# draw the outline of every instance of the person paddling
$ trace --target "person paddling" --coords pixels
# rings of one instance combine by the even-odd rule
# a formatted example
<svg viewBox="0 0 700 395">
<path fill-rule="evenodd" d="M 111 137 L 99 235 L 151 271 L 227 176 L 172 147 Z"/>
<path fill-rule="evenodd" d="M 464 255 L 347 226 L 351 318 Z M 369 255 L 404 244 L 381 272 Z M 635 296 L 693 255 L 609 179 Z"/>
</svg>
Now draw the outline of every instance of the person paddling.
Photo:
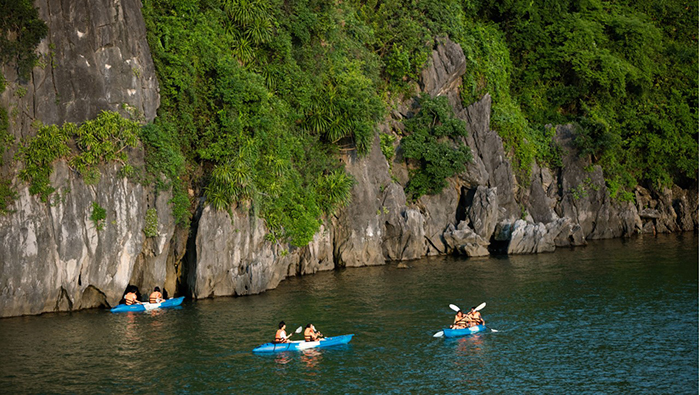
<svg viewBox="0 0 700 395">
<path fill-rule="evenodd" d="M 136 292 L 132 289 L 124 295 L 125 304 L 128 305 L 141 304 L 141 303 L 138 299 Z"/>
<path fill-rule="evenodd" d="M 304 332 L 304 338 L 306 342 L 314 341 L 318 340 L 324 337 L 311 323 L 308 323 Z"/>
<path fill-rule="evenodd" d="M 163 300 L 163 296 L 159 287 L 157 285 L 154 289 L 154 291 L 150 294 L 149 298 L 149 302 L 152 303 L 159 303 Z"/>
<path fill-rule="evenodd" d="M 285 321 L 281 321 L 279 324 L 279 330 L 277 330 L 274 341 L 274 343 L 285 343 L 289 342 L 289 339 L 294 333 L 287 335 L 285 331 L 286 327 Z"/>
<path fill-rule="evenodd" d="M 476 306 L 473 306 L 470 311 L 466 316 L 468 321 L 468 326 L 470 327 L 478 325 L 484 325 L 485 323 L 479 311 L 476 311 Z"/>
<path fill-rule="evenodd" d="M 469 320 L 468 316 L 464 314 L 461 310 L 459 310 L 456 315 L 454 321 L 454 322 L 450 327 L 450 329 L 463 329 L 468 327 L 469 325 Z"/>
</svg>

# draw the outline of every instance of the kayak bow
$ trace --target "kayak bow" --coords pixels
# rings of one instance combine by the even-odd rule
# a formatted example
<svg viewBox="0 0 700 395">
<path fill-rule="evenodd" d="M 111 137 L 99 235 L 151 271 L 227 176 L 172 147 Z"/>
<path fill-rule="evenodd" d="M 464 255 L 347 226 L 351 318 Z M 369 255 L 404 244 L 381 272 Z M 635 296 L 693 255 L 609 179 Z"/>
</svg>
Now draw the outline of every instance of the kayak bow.
<svg viewBox="0 0 700 395">
<path fill-rule="evenodd" d="M 347 344 L 355 334 L 349 334 L 347 335 L 343 335 L 332 337 L 328 337 L 320 340 L 307 342 L 305 341 L 293 341 L 286 343 L 267 343 L 257 347 L 252 351 L 256 353 L 291 351 L 298 351 L 313 348 L 323 348 L 338 345 Z"/>
<path fill-rule="evenodd" d="M 180 296 L 182 297 L 173 298 L 163 301 L 159 303 L 148 303 L 136 304 L 132 305 L 120 304 L 109 310 L 114 313 L 121 312 L 138 312 L 150 310 L 160 308 L 164 308 L 173 307 L 181 305 L 184 299 L 184 296 Z"/>
</svg>

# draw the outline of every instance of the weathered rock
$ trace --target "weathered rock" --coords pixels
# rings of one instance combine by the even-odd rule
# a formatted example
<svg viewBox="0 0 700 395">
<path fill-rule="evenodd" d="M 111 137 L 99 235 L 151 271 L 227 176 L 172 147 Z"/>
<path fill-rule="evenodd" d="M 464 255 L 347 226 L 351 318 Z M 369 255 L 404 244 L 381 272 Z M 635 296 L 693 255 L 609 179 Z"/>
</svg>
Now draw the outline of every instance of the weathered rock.
<svg viewBox="0 0 700 395">
<path fill-rule="evenodd" d="M 658 210 L 654 209 L 643 209 L 643 210 L 639 212 L 639 216 L 643 219 L 657 219 L 661 217 L 661 215 Z"/>
<path fill-rule="evenodd" d="M 554 242 L 556 247 L 565 247 L 582 246 L 587 244 L 584 233 L 583 235 L 581 226 L 575 223 L 569 218 L 563 218 L 553 221 L 554 223 L 559 222 L 555 226 L 559 228 L 558 235 L 555 230 Z"/>
<path fill-rule="evenodd" d="M 497 225 L 494 239 L 504 241 L 509 241 L 507 252 L 509 254 L 528 254 L 554 251 L 556 247 L 553 239 L 560 234 L 560 230 L 558 226 L 554 226 L 550 228 L 541 223 L 529 223 L 523 220 L 517 220 L 513 223 L 502 222 Z"/>
<path fill-rule="evenodd" d="M 16 169 L 12 159 L 17 147 L 11 146 L 5 152 L 0 173 L 12 180 L 20 193 L 9 214 L 0 217 L 0 317 L 105 306 L 117 304 L 129 283 L 145 288 L 166 283 L 169 257 L 173 256 L 170 246 L 174 227 L 166 193 L 156 199 L 151 191 L 118 175 L 118 167 L 111 164 L 101 168 L 102 176 L 96 185 L 87 185 L 63 162 L 56 162 L 50 185 L 57 189 L 47 204 L 29 194 L 27 185 L 16 178 Z M 146 38 L 145 26 L 139 0 L 58 1 L 36 0 L 35 5 L 49 29 L 48 35 L 39 45 L 40 60 L 27 81 L 20 80 L 12 66 L 3 67 L 2 72 L 7 81 L 7 88 L 0 96 L 0 105 L 9 111 L 9 132 L 18 140 L 34 136 L 37 121 L 46 124 L 80 123 L 94 118 L 103 110 L 117 111 L 145 121 L 153 119 L 159 104 L 158 85 Z M 157 208 L 159 236 L 147 240 L 143 232 L 146 209 L 154 204 Z M 103 230 L 98 230 L 91 219 L 93 201 L 107 211 Z M 130 154 L 138 163 L 143 153 L 136 148 Z"/>
<path fill-rule="evenodd" d="M 221 296 L 255 294 L 277 286 L 287 273 L 287 267 L 275 263 L 275 253 L 272 243 L 265 239 L 266 230 L 262 220 L 253 218 L 239 210 L 233 210 L 233 218 L 225 211 L 217 211 L 205 204 L 197 221 L 197 230 L 195 238 L 196 250 L 196 259 L 188 260 L 190 265 L 188 269 L 190 292 L 195 298 L 205 298 L 215 296 Z"/>
<path fill-rule="evenodd" d="M 498 134 L 489 129 L 491 101 L 490 95 L 486 94 L 480 101 L 468 107 L 466 113 L 467 128 L 470 136 L 469 140 L 475 164 L 481 162 L 488 176 L 486 186 L 497 189 L 500 210 L 499 221 L 507 220 L 511 221 L 519 217 L 520 211 L 517 202 L 515 201 L 516 181 L 512 171 L 512 167 L 505 154 L 502 140 Z M 480 171 L 474 171 L 475 174 L 480 174 Z"/>
<path fill-rule="evenodd" d="M 556 214 L 555 209 L 557 202 L 558 192 L 555 179 L 551 172 L 548 168 L 542 168 L 533 161 L 530 182 L 530 186 L 527 191 L 527 193 L 520 196 L 521 203 L 532 217 L 533 222 L 541 222 L 546 224 L 559 218 Z"/>
<path fill-rule="evenodd" d="M 334 257 L 337 266 L 348 267 L 379 265 L 384 264 L 385 260 L 382 252 L 382 246 L 384 225 L 381 221 L 384 210 L 398 210 L 394 207 L 382 207 L 383 189 L 393 182 L 388 173 L 388 164 L 380 149 L 379 137 L 375 136 L 373 144 L 368 155 L 361 159 L 353 152 L 346 157 L 346 170 L 358 181 L 352 190 L 352 203 L 340 213 L 333 223 Z"/>
<path fill-rule="evenodd" d="M 296 269 L 292 272 L 288 272 L 288 275 L 301 275 L 312 274 L 321 271 L 326 271 L 334 269 L 332 231 L 331 233 L 324 224 L 314 236 L 313 240 L 305 247 L 297 249 L 298 253 L 292 254 L 291 258 L 297 260 Z"/>
<path fill-rule="evenodd" d="M 145 211 L 148 191 L 139 185 L 117 176 L 118 170 L 115 165 L 102 169 L 103 175 L 97 185 L 85 185 L 64 162 L 57 162 L 50 183 L 58 189 L 49 203 L 43 203 L 36 197 L 30 195 L 26 186 L 22 185 L 14 213 L 0 217 L 0 313 L 2 317 L 114 305 L 120 300 L 125 288 L 130 282 L 134 264 L 142 249 L 144 238 Z M 106 209 L 106 217 L 103 223 L 97 224 L 90 219 L 93 212 L 93 202 Z"/>
<path fill-rule="evenodd" d="M 444 233 L 444 240 L 450 250 L 470 257 L 483 256 L 488 256 L 489 252 L 488 247 L 490 243 L 472 230 L 465 221 L 461 221 L 457 229 L 451 223 Z"/>
<path fill-rule="evenodd" d="M 665 188 L 660 192 L 647 189 L 638 185 L 635 190 L 636 204 L 640 219 L 643 223 L 643 232 L 653 234 L 657 232 L 663 233 L 693 230 L 698 228 L 698 194 L 696 186 L 689 190 L 684 190 L 675 185 L 671 188 Z"/>
<path fill-rule="evenodd" d="M 559 180 L 561 197 L 556 208 L 559 217 L 566 217 L 574 219 L 581 227 L 583 232 L 587 239 L 597 239 L 630 236 L 638 232 L 637 209 L 632 204 L 615 202 L 610 198 L 606 185 L 601 167 L 596 165 L 591 165 L 590 158 L 580 158 L 574 142 L 575 129 L 573 125 L 559 125 L 557 129 L 555 139 L 564 152 L 562 160 L 563 166 L 560 172 Z"/>
<path fill-rule="evenodd" d="M 497 188 L 488 188 L 480 185 L 475 191 L 467 210 L 467 216 L 470 222 L 471 227 L 474 229 L 475 233 L 485 240 L 489 240 L 494 231 L 498 218 L 498 201 Z"/>
<path fill-rule="evenodd" d="M 661 215 L 655 222 L 657 231 L 663 233 L 668 233 L 680 231 L 680 228 L 677 222 L 678 216 L 674 209 L 673 201 L 674 201 L 672 189 L 668 188 L 663 188 L 658 197 L 659 205 L 659 210 Z"/>
<path fill-rule="evenodd" d="M 456 91 L 461 82 L 461 76 L 466 72 L 466 60 L 462 48 L 457 44 L 445 37 L 436 39 L 437 46 L 432 52 L 431 63 L 422 71 L 420 80 L 421 90 L 427 93 L 433 97 L 444 95 L 452 91 Z"/>
<path fill-rule="evenodd" d="M 457 225 L 457 212 L 460 200 L 460 189 L 454 180 L 448 180 L 448 185 L 440 194 L 424 196 L 420 198 L 421 212 L 425 219 L 425 235 L 427 242 L 429 256 L 445 254 L 449 252 L 448 248 L 443 238 L 443 234 L 449 225 Z"/>
<path fill-rule="evenodd" d="M 170 281 L 166 281 L 170 261 L 172 267 L 173 256 L 170 252 L 170 244 L 175 232 L 175 225 L 169 202 L 171 198 L 171 193 L 160 193 L 155 200 L 153 207 L 156 211 L 158 220 L 157 227 L 157 236 L 145 239 L 141 253 L 136 259 L 131 277 L 130 283 L 138 286 L 142 292 L 148 292 L 158 285 L 168 296 L 176 293 L 176 273 L 171 269 Z M 150 194 L 146 201 L 150 200 Z"/>
<path fill-rule="evenodd" d="M 133 110 L 146 121 L 154 119 L 159 103 L 158 86 L 154 67 L 146 37 L 146 31 L 139 0 L 93 0 L 59 1 L 37 0 L 35 4 L 39 11 L 39 17 L 47 23 L 49 30 L 48 36 L 39 44 L 40 66 L 34 68 L 28 83 L 21 82 L 12 67 L 6 67 L 2 70 L 8 82 L 8 87 L 0 98 L 0 103 L 11 113 L 11 132 L 19 138 L 33 135 L 31 124 L 37 119 L 45 124 L 79 123 L 94 118 L 103 110 L 118 111 L 127 116 Z M 23 96 L 17 93 L 21 87 L 26 92 Z"/>
<path fill-rule="evenodd" d="M 420 258 L 425 255 L 427 249 L 424 229 L 424 218 L 419 211 L 409 208 L 405 206 L 406 201 L 403 189 L 397 184 L 391 184 L 387 188 L 382 209 L 382 219 L 384 222 L 384 229 L 382 247 L 384 256 L 386 260 L 408 260 Z"/>
<path fill-rule="evenodd" d="M 675 185 L 672 187 L 673 201 L 673 208 L 677 215 L 677 224 L 682 231 L 691 231 L 697 228 L 698 222 L 698 195 L 697 191 L 690 190 L 686 191 Z"/>
</svg>

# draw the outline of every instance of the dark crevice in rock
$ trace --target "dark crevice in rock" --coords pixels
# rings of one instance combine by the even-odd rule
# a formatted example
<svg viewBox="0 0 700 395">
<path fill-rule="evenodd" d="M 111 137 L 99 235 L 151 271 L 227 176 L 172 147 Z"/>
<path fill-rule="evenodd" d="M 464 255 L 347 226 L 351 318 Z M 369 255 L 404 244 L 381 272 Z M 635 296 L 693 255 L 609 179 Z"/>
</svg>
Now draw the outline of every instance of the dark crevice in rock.
<svg viewBox="0 0 700 395">
<path fill-rule="evenodd" d="M 192 219 L 190 230 L 187 241 L 187 245 L 185 254 L 183 258 L 183 271 L 182 275 L 183 281 L 177 285 L 179 285 L 177 293 L 181 295 L 187 295 L 192 296 L 196 295 L 197 267 L 197 248 L 196 241 L 199 225 L 199 224 L 206 201 L 203 198 L 200 202 Z"/>
</svg>

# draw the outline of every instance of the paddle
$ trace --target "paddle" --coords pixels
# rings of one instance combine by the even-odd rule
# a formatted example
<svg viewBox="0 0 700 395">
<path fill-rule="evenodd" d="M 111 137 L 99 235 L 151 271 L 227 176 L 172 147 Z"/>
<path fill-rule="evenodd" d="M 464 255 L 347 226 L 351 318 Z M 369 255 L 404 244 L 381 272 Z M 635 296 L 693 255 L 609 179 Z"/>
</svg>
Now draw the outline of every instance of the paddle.
<svg viewBox="0 0 700 395">
<path fill-rule="evenodd" d="M 302 329 L 302 326 L 299 326 L 294 332 L 288 335 L 285 339 L 289 339 L 292 335 L 296 333 L 297 334 L 301 333 Z"/>
<path fill-rule="evenodd" d="M 483 303 L 479 305 L 473 310 L 478 311 L 479 311 L 485 307 L 486 305 L 486 303 L 484 301 Z M 453 304 L 450 304 L 449 307 L 456 312 L 460 311 L 461 309 L 457 306 Z"/>
</svg>

